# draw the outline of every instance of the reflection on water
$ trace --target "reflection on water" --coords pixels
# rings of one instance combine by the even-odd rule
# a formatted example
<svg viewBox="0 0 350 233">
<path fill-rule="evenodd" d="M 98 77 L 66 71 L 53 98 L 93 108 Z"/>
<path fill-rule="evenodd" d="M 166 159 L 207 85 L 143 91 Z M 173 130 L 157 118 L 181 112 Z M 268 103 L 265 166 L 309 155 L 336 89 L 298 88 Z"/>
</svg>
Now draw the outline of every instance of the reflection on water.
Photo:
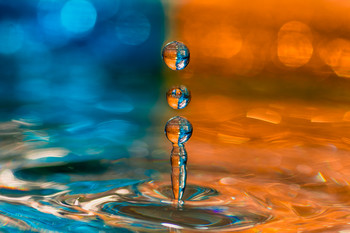
<svg viewBox="0 0 350 233">
<path fill-rule="evenodd" d="M 332 107 L 316 103 L 295 101 L 249 101 L 226 98 L 227 102 L 236 105 L 228 119 L 214 118 L 210 115 L 205 116 L 206 109 L 203 109 L 201 103 L 192 102 L 191 108 L 192 121 L 197 130 L 188 149 L 190 156 L 189 161 L 199 167 L 216 168 L 221 170 L 221 177 L 217 179 L 218 184 L 226 188 L 228 192 L 235 193 L 234 189 L 240 190 L 270 211 L 274 218 L 270 222 L 255 227 L 255 230 L 283 232 L 341 232 L 349 229 L 347 226 L 349 195 L 348 175 L 349 171 L 347 164 L 349 152 L 347 113 L 348 109 L 347 105 Z M 200 178 L 207 181 L 211 178 L 212 170 Z"/>
<path fill-rule="evenodd" d="M 70 126 L 44 127 L 28 121 L 15 120 L 1 123 L 1 159 L 2 169 L 0 175 L 1 198 L 0 212 L 2 225 L 8 229 L 30 230 L 35 229 L 78 232 L 82 229 L 94 232 L 111 229 L 129 232 L 191 232 L 195 230 L 234 230 L 248 233 L 260 231 L 265 232 L 343 232 L 349 229 L 347 225 L 349 213 L 348 154 L 350 142 L 347 133 L 349 115 L 346 107 L 330 107 L 316 104 L 287 102 L 275 103 L 261 101 L 249 102 L 236 100 L 231 120 L 213 120 L 211 116 L 203 117 L 201 104 L 192 103 L 192 120 L 197 130 L 189 147 L 188 186 L 183 196 L 184 206 L 175 209 L 172 203 L 172 191 L 169 173 L 168 153 L 164 149 L 161 158 L 151 151 L 149 156 L 129 159 L 117 150 L 113 151 L 115 156 L 113 160 L 88 155 L 82 156 L 75 154 L 72 138 L 66 131 Z M 134 153 L 146 148 L 156 151 L 162 147 L 157 146 L 157 137 L 150 141 L 144 140 L 129 146 Z M 59 134 L 61 142 L 53 145 L 46 143 L 55 134 Z M 110 122 L 97 123 L 99 131 L 107 132 Z M 95 150 L 91 155 L 103 153 Z"/>
<path fill-rule="evenodd" d="M 194 179 L 185 194 L 186 204 L 179 209 L 172 205 L 172 188 L 168 176 L 169 165 L 166 160 L 159 161 L 147 159 L 122 159 L 114 161 L 108 161 L 101 159 L 91 161 L 89 157 L 84 157 L 83 161 L 67 161 L 67 156 L 70 152 L 66 149 L 47 147 L 43 149 L 35 149 L 36 141 L 28 141 L 24 139 L 26 132 L 31 131 L 34 135 L 42 129 L 33 130 L 34 125 L 28 125 L 24 122 L 14 121 L 1 124 L 1 138 L 8 153 L 3 153 L 2 162 L 6 167 L 0 173 L 1 194 L 0 199 L 4 202 L 0 207 L 1 222 L 9 229 L 30 230 L 39 229 L 53 231 L 69 231 L 78 232 L 84 229 L 91 231 L 125 228 L 126 233 L 133 230 L 152 231 L 156 230 L 163 231 L 169 228 L 182 229 L 217 229 L 226 228 L 243 229 L 268 220 L 270 215 L 267 210 L 259 206 L 251 199 L 243 201 L 238 201 L 230 195 L 224 195 L 221 191 L 219 186 L 208 187 L 202 186 L 200 180 Z M 18 147 L 18 144 L 24 144 L 28 147 Z M 15 161 L 13 154 L 17 155 Z"/>
</svg>

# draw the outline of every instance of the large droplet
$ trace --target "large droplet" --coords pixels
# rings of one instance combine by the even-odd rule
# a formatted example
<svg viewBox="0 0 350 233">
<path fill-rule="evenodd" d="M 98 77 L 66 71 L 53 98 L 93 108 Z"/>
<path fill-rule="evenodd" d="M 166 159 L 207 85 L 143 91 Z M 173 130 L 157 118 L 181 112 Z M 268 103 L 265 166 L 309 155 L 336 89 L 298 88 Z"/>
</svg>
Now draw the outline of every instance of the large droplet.
<svg viewBox="0 0 350 233">
<path fill-rule="evenodd" d="M 176 86 L 169 89 L 166 95 L 169 106 L 173 108 L 174 109 L 182 109 L 186 107 L 190 101 L 191 99 L 191 95 L 189 90 L 183 85 L 179 85 L 181 86 Z"/>
<path fill-rule="evenodd" d="M 191 124 L 186 118 L 178 116 L 176 116 L 168 120 L 165 127 L 165 133 L 168 140 L 175 144 L 180 144 L 184 143 L 188 141 L 192 134 L 193 129 Z"/>
<path fill-rule="evenodd" d="M 182 42 L 174 41 L 165 45 L 162 52 L 162 57 L 164 61 L 169 68 L 173 70 L 181 70 L 185 68 L 188 64 L 190 59 L 190 54 L 189 50 Z"/>
</svg>

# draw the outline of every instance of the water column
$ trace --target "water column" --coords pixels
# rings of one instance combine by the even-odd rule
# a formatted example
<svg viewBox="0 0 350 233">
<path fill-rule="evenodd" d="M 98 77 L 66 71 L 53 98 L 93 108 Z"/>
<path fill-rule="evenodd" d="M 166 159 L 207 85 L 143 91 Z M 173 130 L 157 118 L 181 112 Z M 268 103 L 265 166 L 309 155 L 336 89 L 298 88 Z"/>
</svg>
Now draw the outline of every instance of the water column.
<svg viewBox="0 0 350 233">
<path fill-rule="evenodd" d="M 187 173 L 186 169 L 187 159 L 187 153 L 185 149 L 184 143 L 188 141 L 192 134 L 193 129 L 191 124 L 185 117 L 175 116 L 169 120 L 166 124 L 165 129 L 165 133 L 169 141 L 171 141 L 173 146 L 170 159 L 172 168 L 171 178 L 172 182 L 172 188 L 174 196 L 174 200 L 179 204 L 177 205 L 182 205 L 183 203 L 182 199 L 186 185 L 186 181 Z"/>
<path fill-rule="evenodd" d="M 173 146 L 170 159 L 172 168 L 171 177 L 173 194 L 175 203 L 179 206 L 183 206 L 183 196 L 186 185 L 186 181 L 187 173 L 186 169 L 187 161 L 187 153 L 185 149 L 184 143 L 188 141 L 192 134 L 193 129 L 191 123 L 185 118 L 180 116 L 176 116 L 168 120 L 165 127 L 165 132 L 166 136 Z M 189 64 L 189 49 L 181 42 L 174 41 L 169 43 L 163 48 L 162 55 L 164 61 L 171 70 L 182 70 Z M 182 109 L 187 106 L 191 99 L 190 91 L 183 85 L 177 86 L 170 88 L 166 94 L 168 105 L 174 109 Z"/>
</svg>

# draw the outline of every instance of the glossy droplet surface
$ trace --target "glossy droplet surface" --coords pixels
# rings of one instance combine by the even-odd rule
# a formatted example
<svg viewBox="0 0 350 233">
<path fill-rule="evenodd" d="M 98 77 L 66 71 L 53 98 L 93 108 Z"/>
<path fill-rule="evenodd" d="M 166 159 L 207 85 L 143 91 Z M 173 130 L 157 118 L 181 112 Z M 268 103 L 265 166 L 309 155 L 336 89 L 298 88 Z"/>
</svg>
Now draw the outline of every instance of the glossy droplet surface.
<svg viewBox="0 0 350 233">
<path fill-rule="evenodd" d="M 190 58 L 190 54 L 189 50 L 182 42 L 174 41 L 165 45 L 162 52 L 162 57 L 165 63 L 170 69 L 175 70 L 181 70 L 185 68 L 189 63 Z"/>
<path fill-rule="evenodd" d="M 166 95 L 169 106 L 174 109 L 182 109 L 186 107 L 190 101 L 191 99 L 191 94 L 189 90 L 183 85 L 179 85 L 181 86 L 176 86 L 169 89 Z"/>
<path fill-rule="evenodd" d="M 176 116 L 168 120 L 165 127 L 165 133 L 168 140 L 175 144 L 180 144 L 184 143 L 188 141 L 192 134 L 193 129 L 191 124 L 186 118 L 178 116 Z"/>
</svg>

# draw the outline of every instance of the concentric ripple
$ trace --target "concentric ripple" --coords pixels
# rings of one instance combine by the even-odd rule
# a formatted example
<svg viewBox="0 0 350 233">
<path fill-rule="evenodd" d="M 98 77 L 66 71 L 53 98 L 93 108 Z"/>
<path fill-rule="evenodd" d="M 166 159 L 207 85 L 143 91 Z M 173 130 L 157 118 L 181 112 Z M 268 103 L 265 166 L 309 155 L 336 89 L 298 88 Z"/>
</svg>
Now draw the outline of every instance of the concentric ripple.
<svg viewBox="0 0 350 233">
<path fill-rule="evenodd" d="M 114 150 L 115 160 L 100 159 L 75 155 L 67 149 L 69 144 L 55 145 L 45 144 L 48 135 L 44 129 L 34 129 L 19 122 L 0 123 L 0 136 L 3 156 L 1 160 L 3 167 L 0 173 L 0 222 L 1 230 L 12 232 L 25 231 L 62 232 L 119 232 L 124 233 L 171 232 L 194 233 L 208 231 L 217 233 L 226 231 L 243 233 L 262 232 L 304 233 L 308 232 L 343 233 L 350 230 L 349 225 L 350 188 L 348 178 L 349 150 L 338 143 L 337 148 L 327 145 L 315 147 L 271 148 L 259 148 L 247 145 L 234 147 L 221 145 L 211 149 L 206 143 L 195 140 L 191 152 L 188 182 L 184 195 L 184 205 L 180 208 L 174 208 L 171 189 L 170 166 L 167 159 L 143 158 L 120 158 L 120 151 Z M 145 143 L 138 142 L 133 145 L 135 150 L 145 148 Z M 332 131 L 326 127 L 323 129 L 329 136 Z M 259 123 L 252 119 L 250 128 Z M 165 151 L 160 153 L 164 157 L 169 155 Z M 44 155 L 50 158 L 43 160 Z M 305 160 L 303 155 L 309 155 Z"/>
<path fill-rule="evenodd" d="M 266 221 L 269 217 L 267 216 L 232 207 L 218 207 L 214 208 L 185 206 L 180 209 L 167 205 L 144 203 L 129 203 L 125 204 L 115 203 L 108 203 L 103 206 L 103 211 L 133 221 L 135 225 L 139 224 L 144 227 L 156 229 L 168 228 L 202 230 L 221 230 L 226 228 L 232 230 L 244 229 Z"/>
<path fill-rule="evenodd" d="M 189 185 L 186 190 L 184 198 L 185 202 L 184 206 L 180 208 L 175 207 L 169 197 L 172 193 L 170 184 L 165 182 L 157 182 L 151 181 L 114 189 L 104 193 L 97 193 L 89 195 L 67 195 L 57 196 L 56 198 L 63 205 L 69 206 L 83 212 L 92 213 L 102 218 L 108 223 L 113 225 L 117 221 L 119 225 L 134 229 L 140 229 L 165 230 L 169 228 L 195 230 L 236 230 L 248 228 L 266 222 L 272 217 L 267 211 L 264 211 L 253 204 L 243 206 L 236 203 L 230 198 L 226 198 L 216 190 L 208 187 L 203 187 L 195 185 Z M 227 200 L 231 199 L 231 203 Z"/>
</svg>

